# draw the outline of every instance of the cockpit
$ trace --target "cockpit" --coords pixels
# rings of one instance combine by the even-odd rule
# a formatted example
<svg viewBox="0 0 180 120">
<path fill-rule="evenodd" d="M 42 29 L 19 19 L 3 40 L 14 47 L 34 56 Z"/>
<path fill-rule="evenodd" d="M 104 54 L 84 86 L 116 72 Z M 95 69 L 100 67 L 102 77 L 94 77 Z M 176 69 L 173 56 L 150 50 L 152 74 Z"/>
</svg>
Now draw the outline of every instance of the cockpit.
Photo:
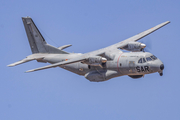
<svg viewBox="0 0 180 120">
<path fill-rule="evenodd" d="M 153 55 L 150 55 L 152 56 L 140 58 L 138 61 L 138 63 L 145 63 L 149 61 L 153 61 L 157 59 L 157 57 Z"/>
</svg>

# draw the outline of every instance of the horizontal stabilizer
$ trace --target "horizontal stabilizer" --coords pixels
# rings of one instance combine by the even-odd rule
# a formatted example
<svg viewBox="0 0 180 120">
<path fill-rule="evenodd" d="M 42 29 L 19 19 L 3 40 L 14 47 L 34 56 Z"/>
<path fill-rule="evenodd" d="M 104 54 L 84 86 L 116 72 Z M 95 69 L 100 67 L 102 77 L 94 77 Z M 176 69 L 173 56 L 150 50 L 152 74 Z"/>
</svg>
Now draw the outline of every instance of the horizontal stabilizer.
<svg viewBox="0 0 180 120">
<path fill-rule="evenodd" d="M 8 67 L 12 67 L 20 64 L 34 60 L 35 59 L 29 59 L 25 58 L 25 59 L 19 61 L 11 64 L 9 65 L 8 66 Z"/>
<path fill-rule="evenodd" d="M 69 44 L 69 45 L 65 45 L 57 48 L 60 50 L 62 50 L 73 45 Z"/>
<path fill-rule="evenodd" d="M 44 58 L 46 54 L 33 54 L 26 57 L 26 58 L 17 62 L 13 63 L 9 65 L 6 66 L 11 67 L 12 67 L 20 64 L 34 60 L 44 59 L 42 58 Z"/>
</svg>

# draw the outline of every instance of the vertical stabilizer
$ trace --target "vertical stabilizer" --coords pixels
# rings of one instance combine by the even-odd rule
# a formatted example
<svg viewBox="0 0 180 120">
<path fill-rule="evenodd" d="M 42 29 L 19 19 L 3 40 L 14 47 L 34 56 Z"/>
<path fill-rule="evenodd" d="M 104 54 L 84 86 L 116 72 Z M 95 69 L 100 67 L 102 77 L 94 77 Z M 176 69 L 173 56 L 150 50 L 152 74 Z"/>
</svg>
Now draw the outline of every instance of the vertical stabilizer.
<svg viewBox="0 0 180 120">
<path fill-rule="evenodd" d="M 24 17 L 22 18 L 26 32 L 28 39 L 31 49 L 31 50 L 33 54 L 36 53 L 49 53 L 64 54 L 68 54 L 68 53 L 52 46 L 47 44 L 45 40 L 36 26 L 33 21 L 32 18 L 28 17 Z"/>
</svg>

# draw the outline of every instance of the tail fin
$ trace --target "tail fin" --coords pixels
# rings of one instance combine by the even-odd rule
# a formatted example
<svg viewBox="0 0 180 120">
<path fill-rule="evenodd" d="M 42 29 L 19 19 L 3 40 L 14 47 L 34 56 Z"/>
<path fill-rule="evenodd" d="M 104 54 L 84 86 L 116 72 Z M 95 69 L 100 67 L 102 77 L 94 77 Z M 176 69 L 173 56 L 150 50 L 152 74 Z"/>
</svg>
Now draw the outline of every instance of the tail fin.
<svg viewBox="0 0 180 120">
<path fill-rule="evenodd" d="M 68 54 L 68 53 L 52 46 L 47 44 L 45 40 L 36 26 L 33 21 L 32 18 L 28 17 L 22 17 L 22 18 L 26 32 L 28 39 L 31 49 L 31 50 L 33 54 L 38 53 L 49 53 L 64 54 Z"/>
</svg>

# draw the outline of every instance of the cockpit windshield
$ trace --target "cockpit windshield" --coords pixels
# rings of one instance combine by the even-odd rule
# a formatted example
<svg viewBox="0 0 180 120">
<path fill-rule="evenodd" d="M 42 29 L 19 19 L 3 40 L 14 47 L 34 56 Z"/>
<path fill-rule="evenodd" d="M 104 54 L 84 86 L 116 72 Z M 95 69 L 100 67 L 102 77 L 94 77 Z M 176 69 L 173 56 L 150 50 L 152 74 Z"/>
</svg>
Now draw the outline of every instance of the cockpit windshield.
<svg viewBox="0 0 180 120">
<path fill-rule="evenodd" d="M 138 61 L 138 63 L 144 63 L 150 61 L 156 60 L 158 58 L 156 56 L 152 55 L 152 56 L 144 58 L 140 58 Z"/>
<path fill-rule="evenodd" d="M 146 57 L 147 62 L 148 61 L 152 61 L 152 60 L 150 57 Z"/>
<path fill-rule="evenodd" d="M 145 63 L 146 62 L 145 58 L 140 58 L 138 62 L 139 63 Z"/>
<path fill-rule="evenodd" d="M 138 63 L 142 63 L 142 58 L 140 58 L 138 62 Z"/>
<path fill-rule="evenodd" d="M 145 63 L 146 61 L 144 57 L 142 60 L 142 63 Z"/>
<path fill-rule="evenodd" d="M 151 56 L 150 57 L 154 60 L 158 59 L 157 58 L 157 57 L 153 55 Z"/>
</svg>

